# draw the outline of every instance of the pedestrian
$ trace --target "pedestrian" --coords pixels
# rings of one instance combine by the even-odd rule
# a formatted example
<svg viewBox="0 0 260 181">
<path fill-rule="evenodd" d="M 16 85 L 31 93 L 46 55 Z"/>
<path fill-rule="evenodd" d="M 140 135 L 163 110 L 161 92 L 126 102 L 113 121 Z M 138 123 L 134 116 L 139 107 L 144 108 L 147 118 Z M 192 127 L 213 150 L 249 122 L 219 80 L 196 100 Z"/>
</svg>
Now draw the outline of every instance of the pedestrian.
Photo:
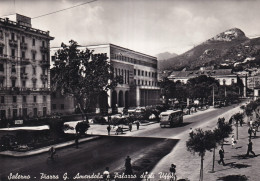
<svg viewBox="0 0 260 181">
<path fill-rule="evenodd" d="M 171 163 L 170 171 L 170 175 L 171 179 L 169 180 L 176 181 L 177 180 L 176 173 L 176 165 L 172 164 Z"/>
<path fill-rule="evenodd" d="M 240 124 L 241 128 L 243 125 L 243 121 L 244 120 L 240 119 Z"/>
<path fill-rule="evenodd" d="M 233 115 L 229 120 L 229 124 L 231 125 L 233 121 Z"/>
<path fill-rule="evenodd" d="M 251 119 L 249 123 L 250 123 L 250 127 L 254 126 L 253 125 L 253 120 Z"/>
<path fill-rule="evenodd" d="M 194 133 L 192 129 L 193 128 L 190 128 L 189 133 L 190 137 L 193 138 Z"/>
<path fill-rule="evenodd" d="M 251 139 L 249 139 L 249 142 L 246 156 L 249 156 L 249 152 L 250 152 L 255 156 L 256 156 L 254 152 L 253 151 L 253 146 L 252 148 L 253 144 L 251 141 Z"/>
<path fill-rule="evenodd" d="M 222 145 L 221 148 L 219 151 L 220 161 L 219 159 L 218 163 L 219 165 L 222 161 L 223 166 L 225 166 L 224 159 L 223 161 L 224 157 L 224 150 Z"/>
<path fill-rule="evenodd" d="M 249 138 L 250 139 L 251 139 L 252 133 L 252 128 L 250 126 L 248 130 Z"/>
<path fill-rule="evenodd" d="M 110 137 L 111 126 L 109 124 L 107 127 L 108 134 Z"/>
<path fill-rule="evenodd" d="M 128 175 L 133 175 L 132 167 L 131 163 L 131 159 L 128 155 L 127 158 L 125 160 L 125 174 Z"/>
<path fill-rule="evenodd" d="M 130 121 L 129 126 L 129 130 L 131 133 L 132 129 L 132 123 Z"/>
<path fill-rule="evenodd" d="M 140 122 L 137 120 L 136 122 L 137 130 L 139 130 Z"/>
<path fill-rule="evenodd" d="M 50 157 L 53 161 L 54 157 L 55 153 L 56 155 L 56 150 L 53 146 L 49 149 L 49 153 L 51 156 Z"/>
<path fill-rule="evenodd" d="M 109 180 L 110 177 L 109 168 L 110 167 L 106 167 L 105 171 L 103 173 L 103 179 L 105 180 Z"/>
<path fill-rule="evenodd" d="M 79 142 L 79 138 L 78 134 L 76 134 L 75 139 L 75 145 L 78 150 L 78 142 L 79 144 L 78 140 Z"/>
<path fill-rule="evenodd" d="M 232 149 L 234 147 L 237 142 L 234 137 L 234 136 L 233 134 L 231 139 L 232 145 Z"/>
<path fill-rule="evenodd" d="M 253 135 L 254 133 L 254 138 L 256 138 L 256 129 L 254 127 L 252 130 Z"/>
</svg>

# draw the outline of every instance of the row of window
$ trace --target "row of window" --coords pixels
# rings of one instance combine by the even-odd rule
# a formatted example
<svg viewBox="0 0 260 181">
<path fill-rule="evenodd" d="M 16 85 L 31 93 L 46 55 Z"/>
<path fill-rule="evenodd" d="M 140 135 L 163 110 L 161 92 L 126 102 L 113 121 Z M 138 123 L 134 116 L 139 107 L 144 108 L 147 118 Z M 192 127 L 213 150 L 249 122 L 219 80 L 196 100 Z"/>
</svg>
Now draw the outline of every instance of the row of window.
<svg viewBox="0 0 260 181">
<path fill-rule="evenodd" d="M 15 41 L 17 38 L 16 39 L 16 35 L 13 31 L 11 34 L 11 40 Z M 4 36 L 3 30 L 0 30 L 0 38 L 2 39 Z M 21 36 L 21 41 L 22 43 L 26 43 L 25 40 L 25 36 Z M 32 46 L 35 46 L 36 42 L 36 40 L 34 37 L 32 40 Z M 42 41 L 42 47 L 45 47 L 46 43 L 45 41 Z"/>
<path fill-rule="evenodd" d="M 134 75 L 143 76 L 147 77 L 151 77 L 156 78 L 157 77 L 157 73 L 155 72 L 149 72 L 137 69 L 138 70 L 134 69 Z"/>
<path fill-rule="evenodd" d="M 14 64 L 12 64 L 11 71 L 11 73 L 16 73 L 16 65 Z M 4 72 L 4 64 L 0 63 L 0 71 Z M 24 66 L 22 67 L 21 68 L 21 73 L 26 73 L 26 67 Z M 36 67 L 32 67 L 32 71 L 33 75 L 36 75 Z M 45 75 L 46 75 L 46 73 L 47 69 L 43 67 L 42 68 L 42 74 Z"/>
<path fill-rule="evenodd" d="M 16 79 L 12 79 L 11 81 L 12 85 L 10 86 L 14 87 L 17 87 L 16 82 L 17 82 Z M 38 80 L 34 79 L 32 81 L 33 88 L 36 89 L 36 81 Z M 4 79 L 0 79 L 0 87 L 4 87 Z M 22 85 L 20 85 L 24 88 L 26 88 L 26 80 L 22 80 Z M 41 88 L 47 88 L 47 81 L 43 81 L 42 83 L 43 87 Z"/>
<path fill-rule="evenodd" d="M 27 102 L 27 97 L 29 96 L 22 96 L 22 102 L 25 103 Z M 12 98 L 12 102 L 15 103 L 17 103 L 17 96 L 13 96 Z M 5 96 L 1 96 L 1 103 L 5 103 Z M 33 102 L 36 103 L 37 103 L 37 96 L 34 95 L 33 98 Z M 47 99 L 45 95 L 43 95 L 43 102 L 46 102 Z"/>
<path fill-rule="evenodd" d="M 135 80 L 135 85 L 139 85 L 152 86 L 157 86 L 157 82 L 151 81 L 142 80 L 138 79 L 140 80 Z"/>
<path fill-rule="evenodd" d="M 123 80 L 122 81 L 123 84 L 129 84 L 130 80 L 129 74 L 130 76 L 130 71 L 125 69 L 114 68 L 114 72 L 115 76 L 122 76 Z"/>
<path fill-rule="evenodd" d="M 52 109 L 55 110 L 57 109 L 57 105 L 56 104 L 52 104 Z M 63 110 L 64 110 L 64 104 L 60 104 L 60 109 Z"/>
<path fill-rule="evenodd" d="M 16 57 L 16 53 L 16 49 L 15 48 L 11 48 L 11 57 L 14 58 Z M 32 51 L 31 53 L 31 57 L 34 62 L 36 59 L 36 51 Z M 26 53 L 25 51 L 21 51 L 21 57 L 17 57 L 18 58 L 26 59 Z M 42 53 L 42 61 L 46 61 L 47 59 L 46 53 Z M 0 46 L 0 55 L 3 55 L 3 50 L 4 48 Z"/>
<path fill-rule="evenodd" d="M 120 54 L 111 54 L 111 59 L 121 60 L 127 62 L 131 63 L 136 64 L 142 65 L 150 67 L 157 68 L 157 63 L 150 63 L 140 60 L 135 59 L 130 57 L 124 56 Z"/>
</svg>

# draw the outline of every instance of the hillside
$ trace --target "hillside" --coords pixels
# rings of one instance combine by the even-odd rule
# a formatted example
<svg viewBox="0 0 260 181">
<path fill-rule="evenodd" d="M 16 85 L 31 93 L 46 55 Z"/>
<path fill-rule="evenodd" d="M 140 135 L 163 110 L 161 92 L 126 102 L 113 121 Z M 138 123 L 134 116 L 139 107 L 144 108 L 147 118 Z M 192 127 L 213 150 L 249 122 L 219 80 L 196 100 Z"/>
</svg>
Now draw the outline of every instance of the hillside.
<svg viewBox="0 0 260 181">
<path fill-rule="evenodd" d="M 221 33 L 199 45 L 188 51 L 176 57 L 165 60 L 168 62 L 168 66 L 161 69 L 166 70 L 180 70 L 184 68 L 191 69 L 197 69 L 202 66 L 213 66 L 216 68 L 231 68 L 235 69 L 240 68 L 247 68 L 260 65 L 260 38 L 249 39 L 245 36 L 244 32 L 239 29 L 235 28 Z"/>
</svg>

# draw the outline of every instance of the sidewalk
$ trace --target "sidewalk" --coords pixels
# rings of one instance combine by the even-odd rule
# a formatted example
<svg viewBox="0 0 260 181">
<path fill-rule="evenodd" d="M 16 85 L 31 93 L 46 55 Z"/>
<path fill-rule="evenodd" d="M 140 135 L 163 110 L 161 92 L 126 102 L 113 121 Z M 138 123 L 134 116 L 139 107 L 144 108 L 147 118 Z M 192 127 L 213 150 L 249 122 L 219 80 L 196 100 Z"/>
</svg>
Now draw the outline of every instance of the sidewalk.
<svg viewBox="0 0 260 181">
<path fill-rule="evenodd" d="M 237 141 L 237 145 L 232 149 L 231 142 L 231 138 L 224 139 L 228 142 L 224 145 L 225 155 L 224 161 L 226 162 L 227 166 L 219 165 L 217 161 L 219 160 L 219 156 L 218 152 L 220 147 L 216 148 L 215 159 L 215 173 L 209 173 L 212 169 L 212 163 L 213 153 L 207 151 L 204 160 L 204 181 L 209 181 L 218 180 L 221 176 L 224 181 L 232 180 L 230 175 L 245 175 L 251 181 L 255 181 L 259 180 L 258 169 L 260 165 L 260 157 L 242 157 L 247 153 L 248 135 L 248 127 L 245 123 L 243 127 L 238 127 L 239 137 Z M 195 181 L 199 180 L 200 170 L 200 158 L 197 154 L 193 155 L 191 152 L 187 151 L 186 144 L 187 139 L 188 141 L 188 133 L 183 133 L 175 137 L 181 138 L 178 144 L 174 147 L 172 151 L 159 162 L 151 172 L 155 175 L 154 181 L 161 180 L 170 180 L 161 177 L 158 173 L 162 172 L 165 173 L 169 173 L 170 164 L 174 163 L 176 166 L 177 179 L 187 179 L 191 181 Z M 204 130 L 214 129 L 216 126 L 216 120 L 209 120 L 208 122 L 199 126 Z M 227 122 L 232 115 L 242 110 L 238 108 L 240 107 L 236 107 L 218 117 L 225 117 Z M 260 154 L 260 142 L 256 142 L 260 137 L 256 137 L 258 138 L 252 139 L 253 145 L 253 150 L 256 154 L 256 155 Z M 233 126 L 233 132 L 236 138 L 236 128 L 237 127 Z M 233 180 L 239 180 L 237 177 Z M 256 133 L 260 135 L 260 132 Z"/>
<path fill-rule="evenodd" d="M 71 141 L 70 141 L 63 143 L 52 145 L 45 147 L 29 151 L 24 152 L 12 151 L 4 151 L 0 152 L 0 155 L 6 156 L 17 157 L 24 157 L 39 154 L 46 152 L 50 151 L 49 150 L 52 146 L 56 148 L 57 149 L 73 145 L 75 144 L 75 141 L 73 140 Z M 93 136 L 95 137 L 91 137 L 79 139 L 79 143 L 88 141 L 92 140 L 97 139 L 100 137 L 98 136 Z"/>
</svg>

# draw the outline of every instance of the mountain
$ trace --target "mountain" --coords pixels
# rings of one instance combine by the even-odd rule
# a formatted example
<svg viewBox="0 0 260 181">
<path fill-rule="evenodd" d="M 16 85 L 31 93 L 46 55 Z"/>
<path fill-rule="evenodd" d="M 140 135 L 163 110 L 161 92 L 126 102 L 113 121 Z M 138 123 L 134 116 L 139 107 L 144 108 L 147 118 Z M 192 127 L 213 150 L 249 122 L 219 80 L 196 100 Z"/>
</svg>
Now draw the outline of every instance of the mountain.
<svg viewBox="0 0 260 181">
<path fill-rule="evenodd" d="M 178 55 L 174 53 L 164 52 L 165 53 L 161 53 L 156 55 L 158 62 L 158 68 L 160 69 L 164 69 L 168 67 L 171 61 L 168 61 L 168 60 L 177 56 L 178 56 Z"/>
<path fill-rule="evenodd" d="M 213 66 L 216 68 L 230 68 L 235 69 L 242 68 L 248 68 L 253 66 L 258 67 L 260 64 L 260 38 L 249 39 L 242 30 L 237 28 L 233 28 L 221 33 L 206 41 L 186 52 L 178 56 L 166 60 L 168 63 L 168 67 L 164 67 L 163 70 L 180 70 L 184 68 L 192 70 L 197 69 L 200 67 L 205 66 L 203 67 Z"/>
</svg>

